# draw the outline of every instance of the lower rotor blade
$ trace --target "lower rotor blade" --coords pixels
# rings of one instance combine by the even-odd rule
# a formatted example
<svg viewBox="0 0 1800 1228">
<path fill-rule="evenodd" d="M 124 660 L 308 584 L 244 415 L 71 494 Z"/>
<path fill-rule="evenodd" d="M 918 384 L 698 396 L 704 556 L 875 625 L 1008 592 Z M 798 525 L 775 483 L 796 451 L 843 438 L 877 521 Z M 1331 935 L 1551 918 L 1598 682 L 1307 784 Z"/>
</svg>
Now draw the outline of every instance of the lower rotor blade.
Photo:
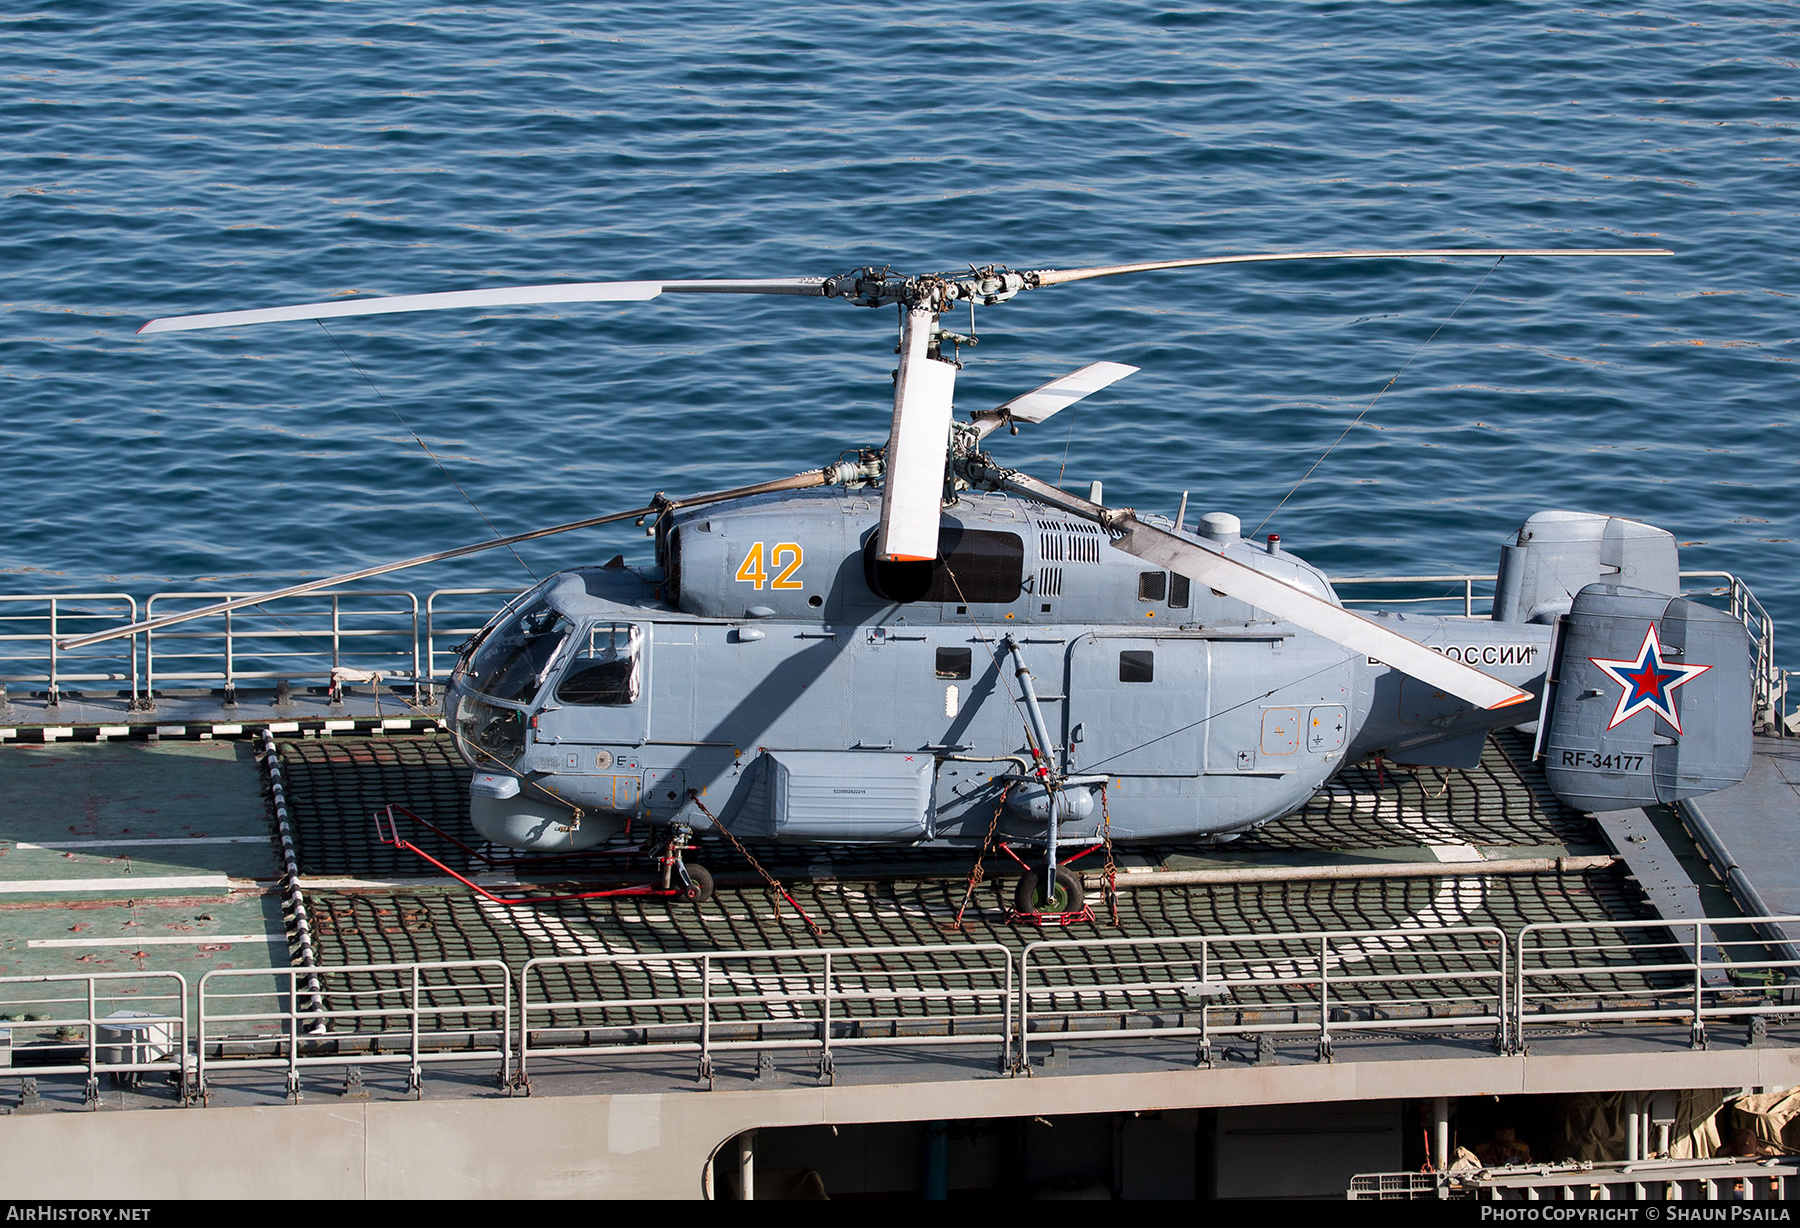
<svg viewBox="0 0 1800 1228">
<path fill-rule="evenodd" d="M 1494 249 L 1442 249 L 1352 250 L 1231 255 L 1062 270 L 1041 270 L 1034 274 L 1038 287 L 1044 287 L 1076 281 L 1131 273 L 1213 265 L 1265 262 L 1331 259 L 1502 257 L 1645 257 L 1674 255 L 1673 250 L 1657 248 L 1573 249 Z"/>
<path fill-rule="evenodd" d="M 998 417 L 1036 424 L 1044 421 L 1069 405 L 1139 371 L 1138 367 L 1103 361 L 1090 364 L 1008 401 L 992 410 L 975 416 L 981 418 Z"/>
<path fill-rule="evenodd" d="M 293 596 L 297 596 L 364 579 L 580 529 L 657 514 L 663 511 L 765 493 L 808 488 L 826 484 L 834 479 L 830 470 L 820 469 L 786 478 L 575 521 L 522 533 L 487 540 L 400 561 L 383 564 L 259 594 L 227 600 L 209 606 L 59 642 L 58 650 L 68 650 Z"/>
<path fill-rule="evenodd" d="M 937 554 L 956 367 L 928 354 L 935 313 L 927 307 L 909 309 L 903 329 L 901 363 L 896 382 L 895 402 L 887 450 L 878 551 L 883 560 L 932 560 Z"/>
<path fill-rule="evenodd" d="M 1442 655 L 1363 616 L 1323 600 L 1288 583 L 1136 519 L 1128 510 L 1110 510 L 1015 472 L 1001 477 L 1001 485 L 1124 534 L 1113 546 L 1232 597 L 1484 709 L 1504 708 L 1531 699 L 1530 694 L 1482 671 Z"/>
</svg>

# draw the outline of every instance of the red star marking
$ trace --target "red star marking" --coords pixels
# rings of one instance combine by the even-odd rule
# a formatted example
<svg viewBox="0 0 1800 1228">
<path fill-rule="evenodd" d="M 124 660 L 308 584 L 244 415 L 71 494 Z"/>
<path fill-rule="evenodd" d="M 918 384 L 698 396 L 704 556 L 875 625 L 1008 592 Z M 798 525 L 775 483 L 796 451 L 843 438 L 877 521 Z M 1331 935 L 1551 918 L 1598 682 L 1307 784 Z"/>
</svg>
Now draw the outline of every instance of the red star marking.
<svg viewBox="0 0 1800 1228">
<path fill-rule="evenodd" d="M 1588 659 L 1623 688 L 1608 727 L 1608 731 L 1642 711 L 1649 710 L 1664 720 L 1679 734 L 1682 730 L 1674 704 L 1674 690 L 1710 669 L 1710 665 L 1688 665 L 1665 662 L 1655 623 L 1648 625 L 1638 656 L 1634 660 Z"/>
</svg>

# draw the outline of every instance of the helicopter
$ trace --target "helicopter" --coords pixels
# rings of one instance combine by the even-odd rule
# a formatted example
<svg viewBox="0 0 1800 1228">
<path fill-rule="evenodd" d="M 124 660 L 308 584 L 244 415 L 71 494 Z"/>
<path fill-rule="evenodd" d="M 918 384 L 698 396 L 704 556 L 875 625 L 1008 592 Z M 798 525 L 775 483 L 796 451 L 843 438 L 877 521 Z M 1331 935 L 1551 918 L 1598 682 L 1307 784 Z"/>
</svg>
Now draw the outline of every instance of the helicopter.
<svg viewBox="0 0 1800 1228">
<path fill-rule="evenodd" d="M 1084 268 L 899 275 L 870 265 L 839 276 L 571 283 L 379 297 L 154 319 L 145 334 L 401 312 L 575 302 L 644 302 L 668 293 L 787 295 L 898 309 L 899 357 L 887 443 L 796 475 L 495 538 L 69 640 L 65 649 L 563 532 L 633 519 L 654 537 L 656 567 L 586 566 L 555 573 L 509 602 L 462 648 L 443 699 L 444 722 L 470 771 L 471 825 L 492 844 L 549 856 L 596 849 L 641 824 L 663 869 L 654 892 L 704 901 L 712 876 L 689 856 L 697 833 L 716 831 L 735 844 L 875 844 L 1029 852 L 1012 915 L 1042 925 L 1090 916 L 1072 860 L 1117 843 L 1226 841 L 1298 809 L 1345 766 L 1378 755 L 1405 766 L 1474 767 L 1490 730 L 1530 724 L 1552 790 L 1577 810 L 1605 810 L 1669 802 L 1737 784 L 1750 763 L 1750 643 L 1739 620 L 1680 595 L 1678 547 L 1671 533 L 1625 517 L 1555 510 L 1534 514 L 1502 550 L 1491 620 L 1347 610 L 1325 574 L 1269 537 L 1253 542 L 1229 513 L 1168 517 L 1104 504 L 1099 484 L 1076 494 L 1006 466 L 988 450 L 994 432 L 1035 425 L 1138 370 L 1098 361 L 961 421 L 953 413 L 960 336 L 943 325 L 952 308 L 1001 305 L 1022 293 L 1102 277 L 1258 261 L 1669 256 L 1668 249 L 1457 249 L 1247 253 Z"/>
</svg>

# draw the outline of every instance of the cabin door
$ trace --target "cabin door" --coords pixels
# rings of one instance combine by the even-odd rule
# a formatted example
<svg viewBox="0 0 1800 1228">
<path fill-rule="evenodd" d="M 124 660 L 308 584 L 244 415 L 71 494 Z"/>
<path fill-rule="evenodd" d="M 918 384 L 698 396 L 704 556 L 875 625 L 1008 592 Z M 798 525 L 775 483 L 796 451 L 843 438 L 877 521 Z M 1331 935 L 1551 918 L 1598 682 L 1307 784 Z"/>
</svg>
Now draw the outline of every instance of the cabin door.
<svg viewBox="0 0 1800 1228">
<path fill-rule="evenodd" d="M 1209 671 L 1207 641 L 1197 639 L 1085 635 L 1076 640 L 1068 652 L 1066 741 L 1072 774 L 1196 776 L 1202 772 Z"/>
</svg>

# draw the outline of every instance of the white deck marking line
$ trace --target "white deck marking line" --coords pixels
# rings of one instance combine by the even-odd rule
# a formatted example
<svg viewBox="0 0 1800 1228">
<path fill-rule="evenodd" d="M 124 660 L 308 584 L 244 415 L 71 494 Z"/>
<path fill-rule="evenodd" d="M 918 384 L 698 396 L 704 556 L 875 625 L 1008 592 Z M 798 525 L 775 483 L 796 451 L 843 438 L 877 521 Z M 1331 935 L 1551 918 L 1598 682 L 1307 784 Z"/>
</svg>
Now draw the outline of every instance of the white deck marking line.
<svg viewBox="0 0 1800 1228">
<path fill-rule="evenodd" d="M 580 954 L 655 955 L 626 944 L 614 942 L 598 934 L 581 935 L 557 917 L 529 904 L 504 905 L 476 896 L 477 909 L 492 920 L 509 922 L 527 937 L 549 942 L 559 956 L 571 949 Z M 729 1002 L 733 994 L 758 995 L 796 992 L 808 995 L 815 992 L 808 978 L 800 977 L 800 985 L 789 984 L 797 978 L 789 976 L 735 973 L 721 969 L 714 983 L 731 992 L 722 997 Z M 673 977 L 679 989 L 683 982 L 698 986 L 702 979 L 689 962 L 678 959 L 665 963 L 650 957 L 637 967 L 649 977 Z M 774 1001 L 762 1004 L 771 1020 L 802 1018 L 798 1003 Z"/>
<path fill-rule="evenodd" d="M 1462 864 L 1486 860 L 1477 847 L 1456 841 L 1454 829 L 1415 808 L 1400 806 L 1399 800 L 1379 795 L 1348 793 L 1333 796 L 1347 800 L 1353 810 L 1395 826 L 1420 840 L 1438 862 Z M 1485 904 L 1487 881 L 1481 877 L 1446 878 L 1426 907 L 1400 921 L 1395 929 L 1417 932 L 1428 939 L 1434 929 L 1470 925 L 1469 915 Z M 1376 955 L 1405 952 L 1412 948 L 1412 938 L 1399 936 L 1374 936 L 1345 942 L 1333 948 L 1330 963 L 1335 966 L 1364 962 Z M 1243 966 L 1218 978 L 1223 981 L 1263 981 L 1300 978 L 1316 972 L 1317 962 L 1280 960 Z"/>
<path fill-rule="evenodd" d="M 99 938 L 77 939 L 28 940 L 27 947 L 32 949 L 131 946 L 252 943 L 287 944 L 286 935 L 265 934 L 261 935 L 220 935 L 160 936 L 108 939 Z"/>
<path fill-rule="evenodd" d="M 112 848 L 154 846 L 234 844 L 245 843 L 270 843 L 270 837 L 266 835 L 244 836 L 139 838 L 109 840 L 78 840 L 74 841 L 18 842 L 13 847 L 23 850 L 58 850 L 88 848 Z"/>
<path fill-rule="evenodd" d="M 185 876 L 142 876 L 124 875 L 111 878 L 24 880 L 0 883 L 0 895 L 36 893 L 75 893 L 102 892 L 122 896 L 130 896 L 146 890 L 210 890 L 223 893 L 230 890 L 230 881 L 224 874 Z"/>
<path fill-rule="evenodd" d="M 578 954 L 634 954 L 632 947 L 614 945 L 598 935 L 586 936 L 574 932 L 560 919 L 528 904 L 505 906 L 478 896 L 475 901 L 479 911 L 494 920 L 508 922 L 528 937 L 549 943 L 559 956 L 573 951 Z"/>
</svg>

